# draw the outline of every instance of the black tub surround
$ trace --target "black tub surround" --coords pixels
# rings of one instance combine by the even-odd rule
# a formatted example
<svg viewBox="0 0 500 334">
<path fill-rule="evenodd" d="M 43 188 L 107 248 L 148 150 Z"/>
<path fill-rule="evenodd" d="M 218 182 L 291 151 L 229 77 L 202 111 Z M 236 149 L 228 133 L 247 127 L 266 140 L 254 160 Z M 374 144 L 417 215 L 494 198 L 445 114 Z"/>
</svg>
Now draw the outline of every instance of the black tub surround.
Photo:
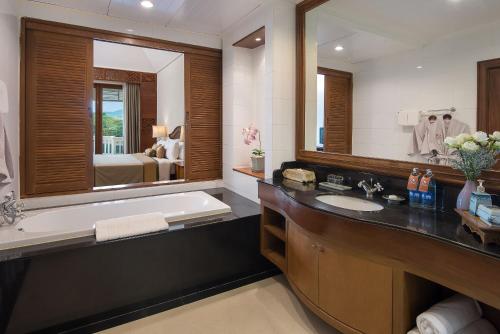
<svg viewBox="0 0 500 334">
<path fill-rule="evenodd" d="M 461 217 L 453 209 L 454 205 L 459 189 L 454 187 L 440 187 L 438 194 L 438 200 L 441 208 L 435 211 L 415 208 L 410 208 L 407 201 L 400 204 L 389 204 L 382 198 L 382 194 L 399 194 L 407 197 L 405 190 L 406 180 L 381 177 L 376 175 L 342 170 L 335 170 L 329 167 L 325 167 L 300 163 L 285 163 L 282 168 L 305 168 L 316 171 L 318 181 L 324 181 L 329 173 L 344 175 L 348 183 L 352 184 L 353 189 L 349 191 L 334 191 L 318 187 L 317 184 L 304 184 L 284 179 L 281 174 L 281 170 L 275 171 L 273 179 L 264 180 L 259 182 L 279 188 L 289 197 L 301 204 L 317 210 L 366 223 L 381 225 L 391 228 L 396 228 L 423 235 L 488 255 L 493 257 L 500 258 L 500 246 L 491 244 L 486 246 L 464 229 L 461 224 Z M 362 179 L 370 180 L 371 176 L 374 180 L 382 182 L 385 189 L 383 193 L 378 193 L 370 200 L 384 206 L 383 210 L 376 212 L 363 212 L 344 209 L 325 204 L 317 200 L 316 196 L 329 194 L 342 195 L 366 199 L 365 192 L 357 187 L 357 182 Z"/>
<path fill-rule="evenodd" d="M 97 243 L 91 237 L 0 252 L 0 332 L 13 333 L 23 333 L 36 331 L 51 332 L 93 332 L 162 311 L 273 275 L 277 272 L 276 268 L 259 254 L 259 226 L 260 212 L 257 204 L 223 188 L 204 191 L 232 207 L 232 213 L 216 219 L 209 218 L 203 222 L 172 226 L 168 231 L 107 242 Z"/>
</svg>

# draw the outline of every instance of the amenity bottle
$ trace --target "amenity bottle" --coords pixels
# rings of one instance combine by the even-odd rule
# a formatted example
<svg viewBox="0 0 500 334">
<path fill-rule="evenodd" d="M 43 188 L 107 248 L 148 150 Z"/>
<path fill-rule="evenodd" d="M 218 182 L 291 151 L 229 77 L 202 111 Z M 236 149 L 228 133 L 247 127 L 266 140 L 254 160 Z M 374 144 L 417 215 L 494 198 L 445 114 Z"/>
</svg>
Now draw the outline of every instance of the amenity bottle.
<svg viewBox="0 0 500 334">
<path fill-rule="evenodd" d="M 412 172 L 408 180 L 408 183 L 407 188 L 409 192 L 409 203 L 410 207 L 420 207 L 421 203 L 421 194 L 418 189 L 420 182 L 420 180 L 421 176 L 418 168 L 413 168 Z"/>
<path fill-rule="evenodd" d="M 427 169 L 425 175 L 421 178 L 419 187 L 419 191 L 421 194 L 421 208 L 436 210 L 436 183 L 433 177 L 432 169 Z"/>
</svg>

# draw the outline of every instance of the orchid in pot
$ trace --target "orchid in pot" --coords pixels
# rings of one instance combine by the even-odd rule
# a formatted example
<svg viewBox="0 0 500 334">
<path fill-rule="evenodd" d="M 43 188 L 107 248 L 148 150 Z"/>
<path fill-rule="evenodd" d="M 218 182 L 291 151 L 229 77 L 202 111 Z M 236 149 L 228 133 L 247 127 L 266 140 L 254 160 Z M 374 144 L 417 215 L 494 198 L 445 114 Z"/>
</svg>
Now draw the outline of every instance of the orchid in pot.
<svg viewBox="0 0 500 334">
<path fill-rule="evenodd" d="M 479 131 L 472 135 L 468 134 L 461 134 L 456 137 L 446 137 L 445 142 L 446 146 L 456 150 L 455 154 L 456 158 L 451 161 L 452 167 L 463 172 L 465 176 L 466 180 L 465 186 L 460 193 L 457 200 L 457 208 L 463 210 L 468 210 L 470 199 L 472 193 L 476 188 L 476 182 L 483 171 L 492 168 L 496 163 L 496 158 L 500 151 L 500 132 L 496 131 L 489 136 L 484 132 Z"/>
<path fill-rule="evenodd" d="M 262 149 L 261 136 L 260 131 L 251 124 L 248 128 L 244 128 L 242 133 L 244 138 L 244 143 L 247 145 L 251 145 L 253 142 L 258 141 L 258 148 L 255 148 L 251 151 L 252 171 L 257 172 L 265 171 L 264 170 L 265 163 L 264 152 Z"/>
</svg>

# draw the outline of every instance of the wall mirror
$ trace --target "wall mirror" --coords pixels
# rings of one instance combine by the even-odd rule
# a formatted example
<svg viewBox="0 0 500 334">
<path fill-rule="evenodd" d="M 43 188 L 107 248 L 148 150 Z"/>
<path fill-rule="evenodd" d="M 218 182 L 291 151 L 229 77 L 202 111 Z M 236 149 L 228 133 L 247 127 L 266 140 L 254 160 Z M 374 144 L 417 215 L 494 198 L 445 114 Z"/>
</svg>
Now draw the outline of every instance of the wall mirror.
<svg viewBox="0 0 500 334">
<path fill-rule="evenodd" d="M 449 167 L 454 152 L 444 144 L 445 137 L 482 130 L 490 133 L 500 129 L 499 82 L 500 32 L 500 3 L 492 1 L 480 4 L 462 1 L 434 0 L 416 4 L 412 1 L 385 0 L 381 3 L 368 0 L 338 1 L 303 1 L 297 8 L 298 41 L 297 112 L 297 159 L 330 163 L 359 169 L 374 170 L 403 175 L 414 165 L 434 168 L 441 178 L 451 181 L 459 180 L 457 173 Z"/>
<path fill-rule="evenodd" d="M 184 129 L 185 112 L 184 103 L 184 55 L 180 53 L 99 41 L 94 41 L 93 93 L 92 110 L 94 189 L 120 185 L 162 181 L 182 181 L 184 177 L 185 138 Z"/>
</svg>

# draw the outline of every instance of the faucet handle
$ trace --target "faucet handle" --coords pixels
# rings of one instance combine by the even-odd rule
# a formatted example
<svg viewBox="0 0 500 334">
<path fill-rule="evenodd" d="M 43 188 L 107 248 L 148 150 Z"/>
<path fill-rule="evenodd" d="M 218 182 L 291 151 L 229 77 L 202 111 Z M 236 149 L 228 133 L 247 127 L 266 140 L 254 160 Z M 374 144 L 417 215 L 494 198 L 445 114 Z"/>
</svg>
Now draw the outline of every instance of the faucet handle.
<svg viewBox="0 0 500 334">
<path fill-rule="evenodd" d="M 383 191 L 384 189 L 382 185 L 378 182 L 374 185 L 374 188 L 379 192 Z"/>
</svg>

